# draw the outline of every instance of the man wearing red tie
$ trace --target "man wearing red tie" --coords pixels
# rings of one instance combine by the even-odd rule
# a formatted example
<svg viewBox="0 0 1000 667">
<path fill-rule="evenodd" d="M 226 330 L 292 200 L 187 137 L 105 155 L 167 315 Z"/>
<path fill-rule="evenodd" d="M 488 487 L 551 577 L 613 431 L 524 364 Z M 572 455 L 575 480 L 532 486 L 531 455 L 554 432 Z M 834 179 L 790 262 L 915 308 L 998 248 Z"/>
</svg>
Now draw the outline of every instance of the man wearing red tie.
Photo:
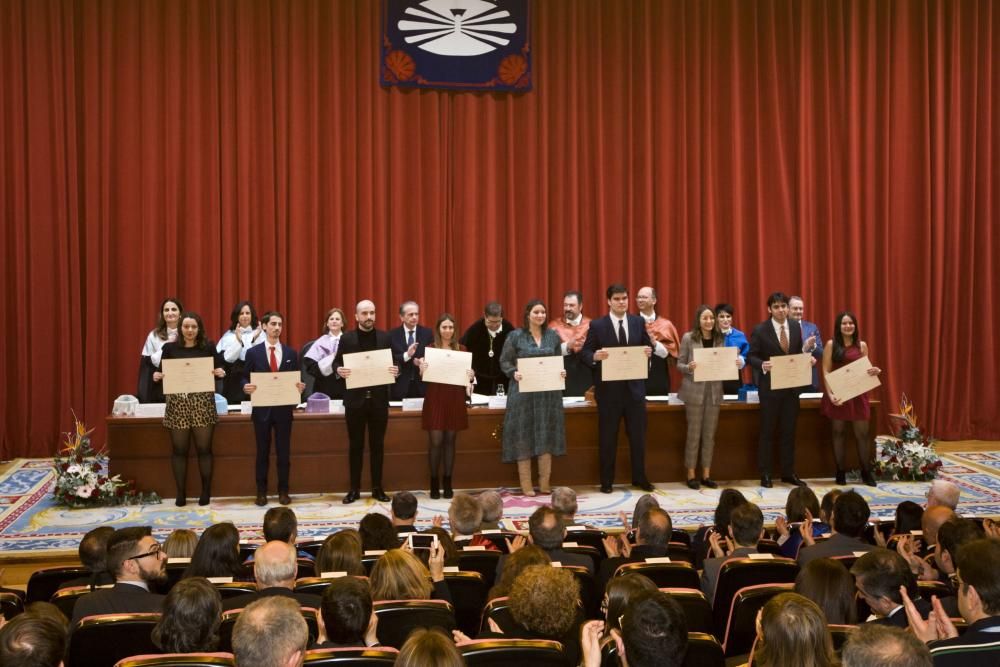
<svg viewBox="0 0 1000 667">
<path fill-rule="evenodd" d="M 289 489 L 290 454 L 290 441 L 294 405 L 285 406 L 255 407 L 251 413 L 255 431 L 257 451 L 256 460 L 256 486 L 257 490 L 256 505 L 263 506 L 267 504 L 268 471 L 269 467 L 271 433 L 273 429 L 277 462 L 279 502 L 284 505 L 290 504 Z M 249 381 L 252 372 L 283 372 L 299 370 L 299 364 L 295 350 L 279 341 L 284 321 L 280 313 L 270 311 L 261 318 L 261 323 L 266 335 L 266 341 L 247 349 L 244 370 L 244 392 L 252 395 L 258 388 Z M 305 389 L 305 384 L 299 381 L 296 385 L 300 393 Z"/>
</svg>

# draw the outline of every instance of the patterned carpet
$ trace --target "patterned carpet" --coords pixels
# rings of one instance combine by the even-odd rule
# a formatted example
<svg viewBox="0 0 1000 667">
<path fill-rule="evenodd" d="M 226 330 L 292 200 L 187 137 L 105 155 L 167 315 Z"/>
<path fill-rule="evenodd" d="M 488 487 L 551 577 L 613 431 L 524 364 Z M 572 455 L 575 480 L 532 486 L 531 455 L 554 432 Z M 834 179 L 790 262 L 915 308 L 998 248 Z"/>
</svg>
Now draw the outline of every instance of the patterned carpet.
<svg viewBox="0 0 1000 667">
<path fill-rule="evenodd" d="M 243 540 L 260 539 L 263 510 L 252 504 L 252 498 L 217 498 L 205 509 L 192 504 L 179 509 L 170 502 L 159 505 L 131 506 L 75 510 L 56 507 L 50 494 L 54 479 L 50 459 L 18 459 L 0 480 L 0 558 L 52 551 L 75 550 L 83 533 L 98 525 L 151 525 L 162 540 L 173 528 L 186 527 L 199 530 L 219 521 L 231 521 L 240 529 Z M 961 510 L 968 516 L 1000 516 L 1000 452 L 960 452 L 943 454 L 942 477 L 958 484 L 962 490 Z M 300 539 L 321 539 L 337 528 L 354 525 L 368 511 L 388 512 L 388 505 L 371 501 L 366 494 L 361 501 L 347 507 L 340 502 L 342 495 L 295 495 L 292 507 L 298 516 Z M 660 504 L 670 512 L 676 527 L 691 528 L 710 522 L 720 490 L 691 491 L 679 482 L 656 484 Z M 618 512 L 630 512 L 641 492 L 619 485 L 611 495 L 600 494 L 596 487 L 579 487 L 579 520 L 603 528 L 619 528 Z M 905 499 L 923 503 L 928 484 L 913 482 L 884 482 L 876 489 L 860 485 L 854 487 L 867 498 L 875 516 L 891 518 L 897 504 Z M 763 489 L 754 482 L 726 482 L 760 505 L 769 523 L 782 511 L 789 487 L 778 483 L 773 489 Z M 504 498 L 505 527 L 526 530 L 526 518 L 540 505 L 549 501 L 547 496 L 529 498 L 513 493 L 512 489 L 500 489 Z M 435 513 L 447 517 L 448 500 L 431 500 L 426 491 L 416 491 L 419 505 L 418 524 L 429 525 Z M 832 488 L 832 479 L 809 480 L 819 496 Z"/>
</svg>

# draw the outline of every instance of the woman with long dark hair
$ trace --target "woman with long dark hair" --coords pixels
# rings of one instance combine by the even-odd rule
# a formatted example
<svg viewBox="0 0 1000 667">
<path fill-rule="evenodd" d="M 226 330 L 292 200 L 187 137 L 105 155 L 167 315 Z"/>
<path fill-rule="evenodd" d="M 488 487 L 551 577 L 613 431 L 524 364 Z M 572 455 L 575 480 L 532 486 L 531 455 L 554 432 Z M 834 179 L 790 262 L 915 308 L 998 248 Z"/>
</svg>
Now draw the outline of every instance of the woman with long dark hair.
<svg viewBox="0 0 1000 667">
<path fill-rule="evenodd" d="M 184 573 L 183 578 L 198 577 L 233 577 L 235 581 L 245 578 L 244 570 L 239 557 L 239 532 L 232 523 L 225 522 L 211 525 L 202 533 L 190 562 Z"/>
<path fill-rule="evenodd" d="M 179 334 L 180 317 L 183 310 L 183 306 L 180 300 L 175 297 L 168 297 L 161 302 L 156 325 L 148 334 L 142 349 L 137 391 L 137 396 L 140 403 L 161 403 L 165 401 L 161 385 L 153 381 L 153 375 L 159 366 L 163 347 L 168 342 L 175 341 Z"/>
<path fill-rule="evenodd" d="M 217 343 L 216 351 L 224 356 L 227 374 L 223 384 L 223 393 L 229 404 L 238 404 L 249 399 L 243 391 L 243 367 L 246 351 L 254 345 L 263 341 L 265 337 L 259 323 L 256 311 L 250 301 L 241 301 L 235 305 L 230 314 L 230 326 Z"/>
<path fill-rule="evenodd" d="M 877 484 L 871 471 L 872 455 L 869 433 L 870 406 L 868 396 L 863 394 L 843 402 L 832 395 L 828 385 L 821 401 L 820 412 L 831 420 L 836 470 L 836 483 L 843 486 L 846 482 L 845 465 L 845 448 L 847 424 L 851 424 L 856 442 L 862 477 L 865 484 L 873 487 Z M 849 310 L 836 315 L 834 338 L 826 344 L 823 353 L 824 384 L 826 374 L 869 355 L 868 345 L 861 338 L 856 316 Z M 868 370 L 868 375 L 878 375 L 882 371 L 874 366 Z"/>
</svg>

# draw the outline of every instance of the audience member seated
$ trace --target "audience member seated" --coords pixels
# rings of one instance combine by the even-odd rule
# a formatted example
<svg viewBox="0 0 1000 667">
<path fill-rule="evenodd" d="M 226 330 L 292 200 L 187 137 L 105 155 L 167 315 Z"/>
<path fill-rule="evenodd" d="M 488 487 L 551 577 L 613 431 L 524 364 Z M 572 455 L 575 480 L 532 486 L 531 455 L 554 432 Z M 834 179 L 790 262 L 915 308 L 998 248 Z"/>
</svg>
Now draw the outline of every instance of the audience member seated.
<svg viewBox="0 0 1000 667">
<path fill-rule="evenodd" d="M 91 573 L 87 576 L 67 581 L 58 586 L 62 588 L 90 585 L 92 589 L 97 586 L 114 584 L 114 577 L 106 567 L 106 553 L 108 541 L 115 529 L 109 526 L 100 526 L 87 532 L 82 539 L 78 548 L 79 559 L 84 567 Z"/>
<path fill-rule="evenodd" d="M 50 616 L 22 613 L 4 624 L 0 624 L 0 665 L 7 667 L 62 667 L 68 643 L 66 627 Z"/>
<path fill-rule="evenodd" d="M 532 565 L 551 565 L 551 559 L 548 554 L 539 547 L 532 544 L 528 544 L 515 551 L 506 558 L 505 565 L 496 584 L 488 591 L 487 600 L 491 600 L 509 595 L 514 582 L 524 569 Z"/>
<path fill-rule="evenodd" d="M 478 500 L 467 493 L 460 492 L 455 494 L 449 506 L 448 513 L 449 523 L 456 546 L 463 548 L 482 546 L 487 550 L 500 551 L 491 541 L 478 533 L 482 522 L 483 509 Z"/>
<path fill-rule="evenodd" d="M 955 517 L 941 525 L 937 535 L 937 546 L 935 552 L 936 569 L 929 564 L 927 560 L 921 559 L 904 545 L 898 545 L 898 553 L 905 558 L 919 580 L 941 581 L 947 584 L 952 592 L 952 596 L 944 597 L 941 602 L 949 617 L 959 617 L 960 613 L 957 604 L 957 583 L 955 579 L 957 568 L 954 556 L 963 545 L 985 537 L 984 529 L 974 520 Z"/>
<path fill-rule="evenodd" d="M 683 665 L 687 649 L 687 623 L 681 605 L 666 593 L 659 590 L 639 593 L 633 597 L 621 617 L 621 628 L 612 628 L 609 633 L 616 643 L 620 666 L 625 667 L 679 667 Z M 584 667 L 599 667 L 601 663 L 600 641 L 604 627 L 604 621 L 590 621 L 584 625 L 581 638 Z"/>
<path fill-rule="evenodd" d="M 566 526 L 586 526 L 574 520 L 578 509 L 577 493 L 570 487 L 561 486 L 553 489 L 551 496 L 551 504 L 554 510 L 560 513 Z"/>
<path fill-rule="evenodd" d="M 459 566 L 459 551 L 457 546 L 451 535 L 443 528 L 439 526 L 433 526 L 422 532 L 426 535 L 438 535 L 438 540 L 444 551 L 444 562 L 445 566 Z M 429 552 L 426 550 L 421 551 L 429 560 Z"/>
<path fill-rule="evenodd" d="M 710 547 L 708 541 L 708 536 L 712 530 L 724 536 L 728 534 L 729 523 L 732 510 L 739 505 L 748 502 L 745 496 L 739 490 L 726 488 L 721 491 L 714 513 L 714 524 L 710 526 L 699 526 L 692 540 L 692 550 L 695 560 L 695 566 L 701 568 L 703 560 L 709 556 Z"/>
<path fill-rule="evenodd" d="M 607 584 L 601 604 L 601 609 L 605 620 L 604 635 L 609 637 L 612 630 L 621 630 L 619 620 L 624 614 L 631 600 L 641 593 L 658 590 L 656 585 L 646 576 L 635 573 L 630 573 L 617 577 L 613 577 Z"/>
<path fill-rule="evenodd" d="M 937 537 L 938 531 L 942 525 L 956 516 L 955 512 L 952 509 L 942 505 L 937 505 L 924 511 L 921 522 L 922 538 L 921 542 L 922 547 L 917 553 L 923 557 L 933 552 L 933 546 L 937 544 Z"/>
<path fill-rule="evenodd" d="M 831 667 L 837 663 L 826 621 L 822 611 L 815 603 L 795 593 L 781 593 L 765 604 L 758 617 L 758 633 L 751 662 L 755 667 Z"/>
<path fill-rule="evenodd" d="M 373 602 L 369 582 L 353 577 L 342 577 L 331 582 L 322 595 L 320 641 L 315 648 L 371 647 L 379 645 L 377 637 L 377 616 L 373 611 Z"/>
<path fill-rule="evenodd" d="M 75 605 L 72 626 L 76 626 L 82 617 L 100 614 L 155 612 L 161 612 L 164 596 L 149 592 L 149 584 L 166 580 L 166 558 L 157 541 L 152 537 L 150 526 L 117 529 L 109 538 L 107 544 L 106 569 L 114 575 L 115 583 L 112 588 L 96 590 L 83 596 Z"/>
<path fill-rule="evenodd" d="M 872 624 L 865 624 L 850 634 L 841 652 L 841 667 L 932 667 L 933 662 L 929 651 L 923 643 L 911 633 L 897 627 Z"/>
<path fill-rule="evenodd" d="M 264 515 L 263 526 L 264 541 L 283 541 L 295 546 L 297 539 L 297 517 L 293 510 L 287 507 L 280 506 L 268 509 Z M 297 551 L 297 557 L 313 560 L 312 556 L 304 551 Z M 246 560 L 251 563 L 253 555 Z"/>
<path fill-rule="evenodd" d="M 564 565 L 585 567 L 590 574 L 594 575 L 594 566 L 593 559 L 586 555 L 567 552 L 561 548 L 566 536 L 566 530 L 561 515 L 549 506 L 543 505 L 534 511 L 529 519 L 529 541 L 544 550 L 553 562 L 558 562 Z M 497 566 L 496 582 L 500 581 L 505 563 L 509 555 L 502 555 Z M 513 553 L 524 544 L 524 540 L 520 536 L 512 542 L 510 548 Z"/>
<path fill-rule="evenodd" d="M 177 529 L 172 531 L 162 544 L 162 548 L 169 559 L 190 559 L 193 555 L 198 542 L 198 536 L 194 531 L 187 529 Z"/>
<path fill-rule="evenodd" d="M 436 549 L 432 549 L 428 568 L 415 555 L 406 549 L 393 549 L 380 556 L 372 569 L 370 578 L 372 598 L 376 601 L 433 599 L 451 600 L 450 592 L 444 579 L 443 550 L 439 545 Z"/>
<path fill-rule="evenodd" d="M 390 519 L 384 515 L 376 513 L 367 513 L 359 523 L 359 531 L 363 552 L 374 551 L 384 551 L 397 548 L 400 543 L 399 537 Z"/>
<path fill-rule="evenodd" d="M 316 560 L 316 572 L 319 577 L 324 573 L 341 572 L 354 576 L 366 576 L 367 572 L 362 563 L 361 537 L 357 530 L 350 529 L 343 529 L 325 538 Z"/>
<path fill-rule="evenodd" d="M 449 637 L 434 629 L 418 628 L 412 632 L 403 645 L 394 663 L 396 667 L 463 667 L 465 662 L 455 644 Z"/>
<path fill-rule="evenodd" d="M 854 491 L 840 493 L 833 506 L 831 521 L 833 533 L 829 539 L 819 543 L 814 542 L 812 535 L 803 534 L 804 546 L 799 552 L 798 561 L 800 566 L 804 566 L 813 559 L 826 557 L 851 556 L 858 552 L 868 552 L 876 547 L 862 540 L 870 514 L 870 510 L 867 503 L 861 495 Z M 811 514 L 807 514 L 807 521 L 811 521 Z"/>
<path fill-rule="evenodd" d="M 222 606 L 220 594 L 207 579 L 199 577 L 191 577 L 178 582 L 167 595 L 164 601 L 162 616 L 152 631 L 152 642 L 165 653 L 189 653 L 214 651 L 218 648 Z"/>
<path fill-rule="evenodd" d="M 757 544 L 764 535 L 762 512 L 756 504 L 746 502 L 734 508 L 731 513 L 727 537 L 716 531 L 709 534 L 709 542 L 713 556 L 705 559 L 701 580 L 701 588 L 708 600 L 713 601 L 720 570 L 724 562 L 731 558 L 741 558 L 757 553 Z"/>
<path fill-rule="evenodd" d="M 813 518 L 821 516 L 819 501 L 812 489 L 806 486 L 792 488 L 786 499 L 785 516 L 777 516 L 776 523 L 777 540 L 780 556 L 795 559 L 802 544 L 802 537 L 800 532 L 805 524 L 806 510 Z M 811 525 L 813 538 L 817 538 L 822 535 L 830 532 L 830 526 L 822 522 L 813 521 Z"/>
<path fill-rule="evenodd" d="M 202 533 L 189 564 L 184 573 L 184 578 L 195 577 L 232 577 L 235 582 L 246 578 L 239 556 L 239 531 L 232 523 L 225 522 L 211 525 Z"/>
<path fill-rule="evenodd" d="M 868 622 L 904 628 L 908 627 L 907 615 L 902 603 L 900 588 L 904 588 L 923 618 L 927 617 L 931 609 L 930 604 L 919 595 L 915 578 L 906 561 L 896 552 L 883 548 L 877 548 L 860 557 L 851 568 L 858 594 L 865 600 L 876 617 Z"/>
<path fill-rule="evenodd" d="M 632 517 L 630 523 L 624 512 L 620 512 L 619 516 L 622 520 L 623 526 L 626 531 L 635 530 L 638 526 L 640 519 L 649 509 L 655 508 L 660 509 L 659 501 L 654 494 L 646 493 L 638 498 L 633 509 Z"/>
<path fill-rule="evenodd" d="M 899 535 L 903 535 L 911 533 L 911 531 L 922 529 L 922 519 L 924 512 L 924 508 L 912 501 L 902 501 L 897 507 L 895 513 L 895 521 L 893 533 Z"/>
<path fill-rule="evenodd" d="M 613 576 L 618 567 L 627 562 L 641 562 L 647 558 L 664 557 L 668 555 L 668 546 L 672 530 L 672 522 L 669 515 L 657 506 L 646 511 L 641 518 L 635 533 L 636 545 L 631 545 L 624 536 L 608 536 L 603 541 L 607 557 L 602 561 L 597 579 L 598 590 L 605 590 L 608 582 Z"/>
<path fill-rule="evenodd" d="M 820 514 L 819 516 L 820 522 L 832 528 L 832 517 L 833 507 L 837 498 L 844 493 L 844 489 L 834 488 L 826 493 L 821 500 L 820 505 Z"/>
<path fill-rule="evenodd" d="M 270 597 L 283 597 L 290 598 L 303 607 L 319 609 L 321 600 L 318 595 L 295 592 L 294 590 L 298 566 L 295 547 L 284 541 L 270 541 L 256 550 L 253 567 L 258 590 L 253 593 L 247 593 L 224 600 L 224 610 L 238 609 L 246 607 L 258 599 Z"/>
<path fill-rule="evenodd" d="M 927 493 L 927 509 L 939 506 L 946 507 L 956 512 L 960 498 L 960 488 L 955 484 L 949 481 L 937 479 L 932 481 L 929 489 Z"/>
<path fill-rule="evenodd" d="M 824 613 L 828 624 L 853 625 L 857 623 L 857 612 L 855 580 L 842 562 L 828 558 L 818 558 L 811 561 L 801 569 L 796 579 L 794 591 L 816 603 Z"/>
<path fill-rule="evenodd" d="M 308 629 L 298 604 L 292 599 L 281 597 L 267 597 L 251 603 L 238 617 L 233 632 L 233 651 L 237 667 L 301 667 L 308 643 Z"/>
<path fill-rule="evenodd" d="M 503 516 L 503 503 L 502 496 L 496 491 L 489 490 L 480 493 L 477 499 L 482 509 L 482 520 L 480 526 L 480 530 L 496 530 L 501 528 L 500 521 Z"/>
<path fill-rule="evenodd" d="M 415 526 L 415 522 L 418 509 L 417 500 L 413 493 L 406 491 L 401 491 L 393 494 L 390 510 L 391 514 L 391 522 L 395 529 L 399 537 L 404 537 L 409 533 L 419 532 Z"/>
</svg>

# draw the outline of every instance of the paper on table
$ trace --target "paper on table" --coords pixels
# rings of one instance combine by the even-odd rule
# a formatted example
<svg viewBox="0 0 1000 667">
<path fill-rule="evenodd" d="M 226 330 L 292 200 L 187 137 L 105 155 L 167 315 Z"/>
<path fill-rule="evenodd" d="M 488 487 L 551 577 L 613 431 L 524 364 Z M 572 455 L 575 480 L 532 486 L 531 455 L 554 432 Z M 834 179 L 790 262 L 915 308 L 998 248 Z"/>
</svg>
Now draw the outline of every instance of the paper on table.
<svg viewBox="0 0 1000 667">
<path fill-rule="evenodd" d="M 825 375 L 826 381 L 832 398 L 835 397 L 842 402 L 849 400 L 881 385 L 877 375 L 869 375 L 868 370 L 873 367 L 867 357 L 863 356 L 855 361 Z"/>
<path fill-rule="evenodd" d="M 649 363 L 645 352 L 647 347 L 641 346 L 624 346 L 603 348 L 608 354 L 608 358 L 602 361 L 601 374 L 602 381 L 615 381 L 624 380 L 647 379 Z"/>
<path fill-rule="evenodd" d="M 393 384 L 395 380 L 388 368 L 393 365 L 391 350 L 387 348 L 343 354 L 343 367 L 348 369 L 352 372 L 345 380 L 346 390 Z"/>
<path fill-rule="evenodd" d="M 196 358 L 174 359 L 162 359 L 161 364 L 163 375 L 163 395 L 186 393 L 215 392 L 214 361 L 212 357 L 198 357 Z"/>
<path fill-rule="evenodd" d="M 811 355 L 807 353 L 789 355 L 773 356 L 770 360 L 772 364 L 770 372 L 771 376 L 771 389 L 775 390 L 787 388 L 806 386 L 812 384 L 812 367 L 810 361 Z"/>
<path fill-rule="evenodd" d="M 256 385 L 256 390 L 250 395 L 252 407 L 292 406 L 297 405 L 301 398 L 301 394 L 296 385 L 301 379 L 301 371 L 288 371 L 275 373 L 265 372 L 251 372 L 250 377 L 250 383 Z"/>
<path fill-rule="evenodd" d="M 739 370 L 736 365 L 737 347 L 713 347 L 711 348 L 693 348 L 693 359 L 696 363 L 692 379 L 696 382 L 739 380 Z"/>
<path fill-rule="evenodd" d="M 465 387 L 469 385 L 468 371 L 472 366 L 472 353 L 464 351 L 426 347 L 424 359 L 428 365 L 422 376 L 424 382 L 455 385 Z"/>
<path fill-rule="evenodd" d="M 562 356 L 545 356 L 543 357 L 527 357 L 518 359 L 517 370 L 521 373 L 522 377 L 518 384 L 518 390 L 522 393 L 549 391 L 561 391 L 565 389 L 565 380 L 561 376 L 564 369 Z"/>
</svg>

